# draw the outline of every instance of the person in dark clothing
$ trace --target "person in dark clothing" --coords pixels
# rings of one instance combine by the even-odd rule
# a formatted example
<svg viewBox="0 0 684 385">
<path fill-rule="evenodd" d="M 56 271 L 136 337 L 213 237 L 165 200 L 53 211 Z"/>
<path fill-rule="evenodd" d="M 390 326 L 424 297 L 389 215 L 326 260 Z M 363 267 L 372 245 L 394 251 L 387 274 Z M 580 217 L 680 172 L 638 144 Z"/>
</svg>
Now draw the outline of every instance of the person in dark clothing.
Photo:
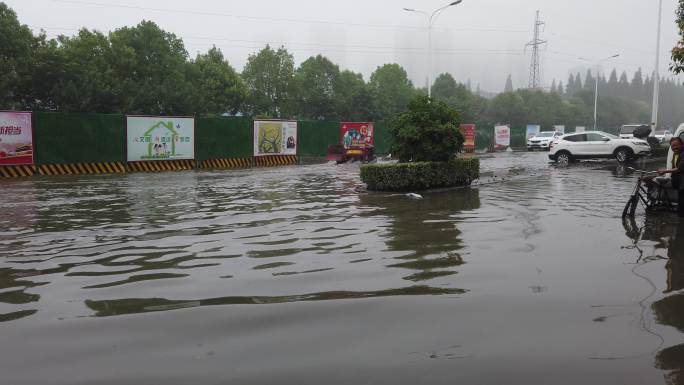
<svg viewBox="0 0 684 385">
<path fill-rule="evenodd" d="M 678 213 L 680 217 L 684 217 L 684 154 L 681 153 L 684 149 L 684 143 L 680 137 L 673 137 L 670 141 L 670 145 L 673 152 L 672 162 L 669 169 L 662 170 L 658 170 L 659 175 L 671 173 L 672 187 L 678 191 Z"/>
</svg>

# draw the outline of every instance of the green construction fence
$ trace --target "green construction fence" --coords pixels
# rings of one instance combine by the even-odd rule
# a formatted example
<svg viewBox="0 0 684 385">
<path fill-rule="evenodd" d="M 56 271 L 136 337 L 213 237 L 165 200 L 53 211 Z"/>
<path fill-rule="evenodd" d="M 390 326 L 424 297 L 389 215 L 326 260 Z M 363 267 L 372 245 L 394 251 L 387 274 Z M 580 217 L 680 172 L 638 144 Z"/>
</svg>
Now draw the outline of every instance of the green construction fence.
<svg viewBox="0 0 684 385">
<path fill-rule="evenodd" d="M 33 112 L 34 139 L 37 165 L 109 162 L 126 162 L 125 139 L 126 141 L 124 116 L 119 114 L 73 113 L 42 112 Z"/>
<path fill-rule="evenodd" d="M 383 121 L 374 123 L 375 135 L 375 146 L 374 150 L 375 154 L 380 155 L 386 155 L 391 153 L 391 149 L 393 142 L 393 138 L 389 130 L 388 122 Z"/>
<path fill-rule="evenodd" d="M 338 144 L 340 140 L 340 123 L 327 121 L 298 121 L 298 156 L 303 157 L 326 157 L 328 146 Z"/>
<path fill-rule="evenodd" d="M 252 157 L 254 152 L 253 141 L 253 122 L 251 118 L 237 117 L 198 117 L 195 122 L 195 132 L 196 148 L 195 157 L 197 161 L 234 158 L 247 158 Z"/>
</svg>

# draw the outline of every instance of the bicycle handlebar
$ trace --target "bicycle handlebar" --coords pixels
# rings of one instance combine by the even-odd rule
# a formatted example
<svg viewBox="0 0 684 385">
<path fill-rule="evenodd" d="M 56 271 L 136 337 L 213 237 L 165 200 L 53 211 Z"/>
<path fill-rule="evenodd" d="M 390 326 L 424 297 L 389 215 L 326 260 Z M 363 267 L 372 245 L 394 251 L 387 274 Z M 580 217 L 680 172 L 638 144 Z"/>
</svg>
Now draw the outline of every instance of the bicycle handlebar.
<svg viewBox="0 0 684 385">
<path fill-rule="evenodd" d="M 649 171 L 636 169 L 632 167 L 629 167 L 627 168 L 635 172 L 637 172 L 643 174 L 658 174 L 658 172 L 656 171 Z"/>
</svg>

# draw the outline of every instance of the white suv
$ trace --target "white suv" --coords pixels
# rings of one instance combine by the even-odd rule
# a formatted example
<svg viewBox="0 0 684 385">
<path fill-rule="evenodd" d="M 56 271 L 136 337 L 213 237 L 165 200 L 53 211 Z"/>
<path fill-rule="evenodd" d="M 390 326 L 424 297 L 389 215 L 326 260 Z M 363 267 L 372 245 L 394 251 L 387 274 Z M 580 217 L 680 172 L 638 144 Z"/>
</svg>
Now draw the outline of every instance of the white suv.
<svg viewBox="0 0 684 385">
<path fill-rule="evenodd" d="M 619 135 L 621 139 L 631 139 L 635 136 L 633 134 L 636 129 L 640 127 L 644 126 L 648 127 L 648 125 L 638 124 L 627 124 L 629 125 L 625 125 L 621 126 L 620 131 L 620 135 Z"/>
<path fill-rule="evenodd" d="M 608 133 L 597 131 L 589 132 L 570 134 L 565 135 L 558 140 L 552 143 L 549 158 L 552 160 L 562 164 L 566 164 L 574 160 L 583 159 L 610 158 L 616 158 L 621 164 L 642 156 L 650 155 L 652 149 L 646 141 L 639 139 L 622 139 Z"/>
<path fill-rule="evenodd" d="M 529 138 L 527 142 L 527 147 L 528 151 L 533 151 L 534 149 L 549 150 L 550 148 L 550 143 L 556 139 L 562 136 L 563 134 L 559 132 L 548 131 L 546 132 L 541 132 L 533 137 Z"/>
</svg>

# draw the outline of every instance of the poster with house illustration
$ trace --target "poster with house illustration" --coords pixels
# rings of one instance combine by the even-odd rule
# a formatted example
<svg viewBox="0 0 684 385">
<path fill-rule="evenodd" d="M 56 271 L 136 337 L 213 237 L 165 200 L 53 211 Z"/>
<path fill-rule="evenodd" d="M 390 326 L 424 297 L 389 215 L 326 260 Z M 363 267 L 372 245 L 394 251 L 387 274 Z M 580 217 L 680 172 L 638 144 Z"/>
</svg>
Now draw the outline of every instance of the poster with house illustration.
<svg viewBox="0 0 684 385">
<path fill-rule="evenodd" d="M 194 119 L 183 117 L 141 117 L 127 116 L 127 158 L 128 162 L 143 161 L 176 160 L 189 160 L 194 159 Z"/>
<path fill-rule="evenodd" d="M 297 130 L 298 126 L 296 121 L 254 121 L 254 156 L 284 155 L 297 155 Z"/>
</svg>

